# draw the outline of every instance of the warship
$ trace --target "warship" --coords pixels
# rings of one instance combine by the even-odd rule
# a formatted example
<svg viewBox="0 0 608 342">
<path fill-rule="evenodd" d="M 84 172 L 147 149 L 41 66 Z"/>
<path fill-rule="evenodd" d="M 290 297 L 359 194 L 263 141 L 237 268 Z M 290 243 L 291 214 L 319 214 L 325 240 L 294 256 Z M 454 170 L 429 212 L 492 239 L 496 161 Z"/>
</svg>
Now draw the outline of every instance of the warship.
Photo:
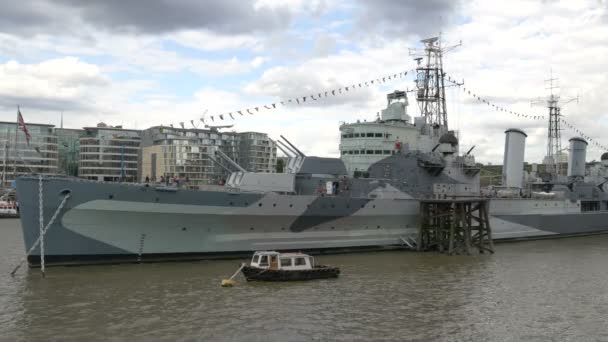
<svg viewBox="0 0 608 342">
<path fill-rule="evenodd" d="M 442 51 L 437 38 L 423 40 L 425 56 L 418 59 L 415 96 L 421 115 L 413 119 L 408 114 L 408 91 L 396 91 L 387 95 L 387 105 L 374 120 L 340 124 L 340 158 L 307 156 L 282 135 L 277 141 L 278 148 L 288 157 L 284 173 L 249 173 L 220 151 L 211 156 L 234 167 L 223 186 L 209 186 L 196 190 L 162 185 L 115 183 L 56 177 L 23 176 L 16 180 L 25 245 L 30 265 L 39 265 L 42 251 L 36 245 L 44 225 L 44 257 L 47 264 L 85 264 L 89 263 L 182 260 L 248 255 L 259 250 L 304 251 L 311 253 L 400 247 L 413 244 L 418 231 L 420 201 L 424 199 L 489 197 L 490 222 L 495 240 L 550 237 L 608 232 L 608 198 L 605 185 L 608 153 L 602 157 L 601 173 L 591 178 L 585 176 L 586 140 L 576 137 L 570 140 L 568 174 L 563 176 L 556 172 L 551 176 L 524 172 L 524 156 L 526 133 L 518 129 L 507 129 L 502 187 L 484 188 L 480 187 L 480 166 L 475 161 L 471 148 L 465 153 L 460 153 L 458 134 L 448 129 Z"/>
</svg>

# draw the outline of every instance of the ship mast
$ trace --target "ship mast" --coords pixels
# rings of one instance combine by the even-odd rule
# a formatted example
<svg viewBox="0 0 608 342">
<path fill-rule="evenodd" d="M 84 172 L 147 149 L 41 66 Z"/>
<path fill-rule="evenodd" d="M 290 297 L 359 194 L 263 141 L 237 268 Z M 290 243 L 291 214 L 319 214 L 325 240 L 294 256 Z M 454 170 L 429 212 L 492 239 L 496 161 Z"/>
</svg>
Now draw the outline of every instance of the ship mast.
<svg viewBox="0 0 608 342">
<path fill-rule="evenodd" d="M 560 96 L 554 93 L 554 89 L 559 89 L 558 78 L 554 78 L 551 70 L 549 79 L 544 81 L 549 85 L 545 88 L 551 92 L 546 98 L 540 98 L 532 102 L 532 104 L 541 104 L 547 106 L 549 113 L 549 118 L 547 138 L 547 154 L 544 163 L 546 166 L 546 172 L 550 173 L 553 177 L 555 179 L 562 174 L 560 164 L 563 160 L 562 156 L 563 152 L 561 145 L 561 113 Z M 575 100 L 578 102 L 578 97 L 568 99 L 563 102 L 564 105 Z"/>
<path fill-rule="evenodd" d="M 447 110 L 445 91 L 443 64 L 442 58 L 445 53 L 461 45 L 460 43 L 456 45 L 448 47 L 441 46 L 441 40 L 439 36 L 421 40 L 424 45 L 424 50 L 410 49 L 410 54 L 417 61 L 416 74 L 416 98 L 421 114 L 425 119 L 426 129 L 428 133 L 434 136 L 440 136 L 448 131 Z"/>
</svg>

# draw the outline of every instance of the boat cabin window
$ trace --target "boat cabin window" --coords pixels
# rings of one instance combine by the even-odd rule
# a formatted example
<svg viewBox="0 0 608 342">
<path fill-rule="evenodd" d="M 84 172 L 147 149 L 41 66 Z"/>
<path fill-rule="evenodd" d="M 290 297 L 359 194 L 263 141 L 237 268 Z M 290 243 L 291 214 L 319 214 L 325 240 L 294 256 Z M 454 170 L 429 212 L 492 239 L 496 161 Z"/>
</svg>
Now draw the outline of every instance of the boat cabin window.
<svg viewBox="0 0 608 342">
<path fill-rule="evenodd" d="M 290 258 L 280 258 L 280 263 L 281 267 L 292 266 L 292 259 Z"/>
<path fill-rule="evenodd" d="M 295 266 L 301 266 L 306 265 L 306 263 L 305 258 L 301 257 L 297 257 L 299 258 L 295 258 Z"/>
<path fill-rule="evenodd" d="M 259 255 L 255 255 L 253 258 L 253 263 L 258 263 L 259 261 Z"/>
<path fill-rule="evenodd" d="M 269 265 L 268 260 L 268 256 L 266 255 L 262 255 L 260 259 L 259 265 L 262 266 L 267 266 Z"/>
</svg>

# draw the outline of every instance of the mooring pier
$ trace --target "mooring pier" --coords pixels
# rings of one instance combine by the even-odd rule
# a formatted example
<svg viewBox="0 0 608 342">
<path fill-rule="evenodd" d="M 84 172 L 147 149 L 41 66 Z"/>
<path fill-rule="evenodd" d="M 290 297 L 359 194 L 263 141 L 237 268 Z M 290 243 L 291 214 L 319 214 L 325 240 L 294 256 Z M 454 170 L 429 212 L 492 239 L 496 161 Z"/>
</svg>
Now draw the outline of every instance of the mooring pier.
<svg viewBox="0 0 608 342">
<path fill-rule="evenodd" d="M 491 228 L 489 222 L 489 200 L 482 198 L 464 198 L 460 199 L 438 199 L 420 200 L 420 220 L 417 244 L 417 251 L 437 250 L 442 253 L 455 254 L 471 254 L 472 250 L 476 249 L 481 253 L 487 252 L 494 253 Z"/>
</svg>

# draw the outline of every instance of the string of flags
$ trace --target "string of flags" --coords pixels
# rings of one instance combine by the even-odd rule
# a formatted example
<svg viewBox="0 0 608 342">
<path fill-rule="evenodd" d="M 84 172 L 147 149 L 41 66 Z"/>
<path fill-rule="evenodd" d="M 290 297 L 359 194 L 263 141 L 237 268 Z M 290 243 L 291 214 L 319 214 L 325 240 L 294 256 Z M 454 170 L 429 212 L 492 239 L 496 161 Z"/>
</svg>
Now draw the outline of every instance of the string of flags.
<svg viewBox="0 0 608 342">
<path fill-rule="evenodd" d="M 406 77 L 408 71 L 402 71 L 402 72 L 390 74 L 366 81 L 353 83 L 352 85 L 343 86 L 339 88 L 335 89 L 316 91 L 305 96 L 301 96 L 294 98 L 282 100 L 277 102 L 234 111 L 220 114 L 210 115 L 209 118 L 212 122 L 228 120 L 235 120 L 235 117 L 249 115 L 254 115 L 262 111 L 268 111 L 278 109 L 278 108 L 290 105 L 303 105 L 308 102 L 318 101 L 324 98 L 343 95 L 361 88 L 368 87 L 389 82 Z M 206 125 L 206 118 L 204 117 L 200 120 Z"/>
<path fill-rule="evenodd" d="M 461 84 L 457 83 L 452 77 L 448 76 L 447 80 L 461 88 L 464 93 L 471 96 L 478 101 L 482 103 L 486 104 L 496 110 L 496 111 L 508 113 L 516 116 L 530 119 L 535 120 L 542 120 L 546 117 L 543 115 L 532 115 L 511 110 L 508 109 L 495 104 L 483 97 L 478 95 L 470 89 L 468 89 Z"/>
<path fill-rule="evenodd" d="M 608 146 L 602 144 L 598 142 L 593 138 L 581 131 L 576 127 L 566 120 L 562 118 L 560 118 L 560 120 L 566 127 L 580 135 L 582 137 L 589 143 L 597 147 L 602 149 L 604 151 L 608 151 Z"/>
<path fill-rule="evenodd" d="M 544 120 L 546 116 L 542 115 L 533 115 L 510 110 L 495 104 L 489 101 L 485 98 L 478 95 L 470 89 L 468 89 L 458 82 L 453 78 L 451 76 L 447 76 L 447 80 L 460 88 L 466 94 L 471 96 L 478 101 L 487 105 L 499 112 L 503 112 L 515 115 L 518 117 L 530 119 L 535 120 Z M 604 150 L 604 151 L 608 151 L 608 147 L 598 142 L 594 139 L 577 128 L 562 117 L 560 117 L 560 121 L 568 128 L 575 132 L 585 139 L 590 143 L 595 146 Z"/>
</svg>

